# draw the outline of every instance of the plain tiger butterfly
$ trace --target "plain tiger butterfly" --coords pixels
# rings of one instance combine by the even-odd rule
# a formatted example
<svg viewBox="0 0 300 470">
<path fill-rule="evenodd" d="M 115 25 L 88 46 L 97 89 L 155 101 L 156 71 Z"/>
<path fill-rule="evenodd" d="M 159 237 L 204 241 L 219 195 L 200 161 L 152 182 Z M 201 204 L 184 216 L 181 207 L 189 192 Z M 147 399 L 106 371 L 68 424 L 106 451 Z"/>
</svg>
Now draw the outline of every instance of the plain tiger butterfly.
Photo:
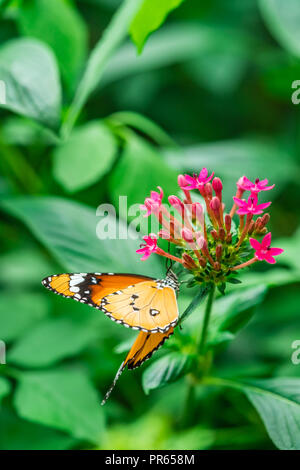
<svg viewBox="0 0 300 470">
<path fill-rule="evenodd" d="M 153 354 L 171 335 L 178 320 L 178 310 L 176 296 L 176 292 L 179 288 L 179 283 L 177 277 L 173 271 L 169 268 L 165 279 L 156 279 L 144 276 L 131 274 L 97 273 L 72 273 L 52 275 L 42 280 L 42 284 L 47 288 L 57 294 L 91 306 L 102 311 L 110 318 L 116 322 L 130 328 L 140 331 L 126 358 L 122 363 L 116 375 L 112 385 L 106 394 L 102 404 L 106 402 L 124 368 L 133 369 L 139 366 Z"/>
</svg>

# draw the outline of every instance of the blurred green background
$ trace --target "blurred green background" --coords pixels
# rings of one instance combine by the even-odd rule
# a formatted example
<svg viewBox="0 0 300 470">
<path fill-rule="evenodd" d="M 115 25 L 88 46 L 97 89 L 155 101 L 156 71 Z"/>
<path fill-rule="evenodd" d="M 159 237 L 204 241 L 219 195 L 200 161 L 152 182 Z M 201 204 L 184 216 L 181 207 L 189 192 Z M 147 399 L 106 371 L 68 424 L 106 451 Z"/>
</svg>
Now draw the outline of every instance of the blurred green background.
<svg viewBox="0 0 300 470">
<path fill-rule="evenodd" d="M 223 179 L 227 205 L 235 192 L 235 181 L 244 174 L 251 178 L 266 178 L 277 185 L 272 192 L 271 223 L 274 245 L 286 249 L 275 267 L 260 265 L 242 276 L 243 284 L 230 289 L 226 297 L 216 299 L 211 335 L 217 346 L 213 371 L 223 377 L 300 378 L 300 365 L 291 364 L 292 342 L 300 338 L 299 202 L 300 106 L 292 103 L 293 82 L 300 79 L 300 4 L 298 0 L 223 0 L 171 2 L 177 7 L 146 32 L 149 16 L 135 17 L 133 1 L 105 0 L 12 0 L 0 0 L 0 79 L 6 83 L 6 106 L 0 107 L 0 339 L 7 344 L 6 365 L 0 365 L 0 449 L 251 449 L 300 448 L 300 381 L 295 389 L 292 410 L 276 410 L 278 438 L 270 430 L 272 426 L 250 392 L 197 385 L 191 389 L 191 372 L 184 358 L 201 323 L 202 309 L 197 310 L 155 356 L 138 370 L 124 372 L 108 403 L 100 408 L 100 402 L 136 333 L 116 325 L 98 311 L 50 294 L 39 284 L 42 278 L 53 273 L 103 271 L 144 273 L 152 276 L 163 275 L 165 266 L 154 256 L 144 264 L 136 254 L 138 240 L 98 240 L 96 207 L 107 201 L 117 205 L 120 194 L 128 196 L 128 204 L 142 202 L 152 188 L 161 185 L 167 194 L 177 194 L 176 175 L 180 172 L 198 172 L 204 165 Z M 292 429 L 296 443 L 281 438 L 281 411 L 294 419 Z M 183 360 L 168 380 L 161 372 L 176 354 Z M 181 313 L 191 300 L 193 293 L 183 291 L 178 299 Z M 163 23 L 150 37 L 141 52 L 144 37 Z"/>
</svg>

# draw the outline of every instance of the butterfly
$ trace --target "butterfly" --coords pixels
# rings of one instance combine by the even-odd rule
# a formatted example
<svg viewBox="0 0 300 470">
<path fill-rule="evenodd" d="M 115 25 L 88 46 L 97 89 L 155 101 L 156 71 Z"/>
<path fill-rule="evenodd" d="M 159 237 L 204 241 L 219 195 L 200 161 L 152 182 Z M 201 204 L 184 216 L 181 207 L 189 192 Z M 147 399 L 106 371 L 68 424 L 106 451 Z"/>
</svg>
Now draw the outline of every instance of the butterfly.
<svg viewBox="0 0 300 470">
<path fill-rule="evenodd" d="M 146 360 L 173 334 L 174 328 L 178 320 L 178 309 L 176 297 L 176 293 L 179 289 L 179 282 L 177 276 L 172 270 L 168 269 L 166 277 L 162 279 L 156 279 L 146 276 L 130 274 L 100 273 L 68 273 L 49 276 L 42 280 L 42 285 L 57 294 L 91 306 L 102 311 L 111 319 L 118 323 L 135 330 L 141 330 L 125 359 L 122 363 L 116 375 L 112 385 L 106 394 L 102 404 L 104 404 L 109 396 L 122 372 L 125 368 L 132 369 L 138 367 Z"/>
</svg>

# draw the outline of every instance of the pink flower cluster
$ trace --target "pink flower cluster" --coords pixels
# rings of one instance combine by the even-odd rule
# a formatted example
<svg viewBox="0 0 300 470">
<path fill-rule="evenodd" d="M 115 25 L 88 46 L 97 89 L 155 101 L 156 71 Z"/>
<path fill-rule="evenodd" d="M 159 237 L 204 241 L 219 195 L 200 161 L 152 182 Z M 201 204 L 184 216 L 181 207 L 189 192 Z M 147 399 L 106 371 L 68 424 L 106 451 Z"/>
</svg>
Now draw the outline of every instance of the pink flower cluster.
<svg viewBox="0 0 300 470">
<path fill-rule="evenodd" d="M 274 257 L 284 252 L 279 248 L 271 248 L 271 232 L 267 233 L 266 226 L 270 218 L 269 214 L 265 214 L 254 220 L 254 216 L 263 214 L 264 210 L 270 206 L 272 202 L 258 203 L 259 192 L 271 190 L 275 185 L 268 185 L 268 179 L 251 181 L 244 176 L 238 180 L 236 194 L 233 198 L 234 204 L 229 212 L 225 214 L 225 207 L 222 196 L 223 184 L 220 178 L 214 176 L 214 171 L 210 175 L 207 169 L 203 167 L 198 175 L 178 175 L 178 183 L 184 195 L 183 200 L 174 194 L 168 197 L 169 205 L 163 204 L 163 190 L 159 186 L 157 191 L 152 191 L 150 197 L 146 198 L 140 209 L 146 212 L 143 216 L 147 217 L 153 214 L 159 221 L 161 228 L 157 235 L 152 233 L 144 237 L 144 242 L 136 252 L 143 254 L 141 259 L 145 260 L 153 253 L 169 258 L 182 264 L 205 282 L 208 282 L 207 273 L 209 271 L 210 278 L 216 282 L 225 282 L 229 272 L 245 267 L 259 260 L 264 260 L 271 264 L 275 263 Z M 181 257 L 176 256 L 166 252 L 158 246 L 158 238 L 167 240 L 175 245 Z M 191 190 L 198 190 L 204 202 L 204 206 L 200 202 L 192 200 Z M 248 251 L 248 241 L 255 252 L 253 257 L 245 262 L 241 263 Z M 236 233 L 232 228 L 232 220 L 236 213 L 239 217 L 239 226 Z M 250 235 L 264 236 L 261 243 Z M 245 191 L 251 192 L 247 199 L 241 199 Z"/>
</svg>

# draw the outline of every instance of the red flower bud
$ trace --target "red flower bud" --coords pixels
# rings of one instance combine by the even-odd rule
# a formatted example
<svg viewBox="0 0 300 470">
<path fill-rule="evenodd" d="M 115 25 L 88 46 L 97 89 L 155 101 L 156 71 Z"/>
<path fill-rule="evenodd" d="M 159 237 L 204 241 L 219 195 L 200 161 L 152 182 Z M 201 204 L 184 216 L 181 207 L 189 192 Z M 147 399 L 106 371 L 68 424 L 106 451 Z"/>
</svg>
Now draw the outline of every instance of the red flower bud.
<svg viewBox="0 0 300 470">
<path fill-rule="evenodd" d="M 225 217 L 225 226 L 227 233 L 229 233 L 231 229 L 231 226 L 232 220 L 229 214 L 226 214 Z"/>
<path fill-rule="evenodd" d="M 210 202 L 210 207 L 213 211 L 218 213 L 220 209 L 220 202 L 218 198 L 217 197 L 213 197 L 211 201 Z"/>
<path fill-rule="evenodd" d="M 181 233 L 182 237 L 185 241 L 189 243 L 193 243 L 194 239 L 194 237 L 192 231 L 186 228 L 183 228 Z"/>
<path fill-rule="evenodd" d="M 221 179 L 217 177 L 215 177 L 212 182 L 212 186 L 216 194 L 220 194 L 222 192 L 223 186 Z"/>
</svg>

